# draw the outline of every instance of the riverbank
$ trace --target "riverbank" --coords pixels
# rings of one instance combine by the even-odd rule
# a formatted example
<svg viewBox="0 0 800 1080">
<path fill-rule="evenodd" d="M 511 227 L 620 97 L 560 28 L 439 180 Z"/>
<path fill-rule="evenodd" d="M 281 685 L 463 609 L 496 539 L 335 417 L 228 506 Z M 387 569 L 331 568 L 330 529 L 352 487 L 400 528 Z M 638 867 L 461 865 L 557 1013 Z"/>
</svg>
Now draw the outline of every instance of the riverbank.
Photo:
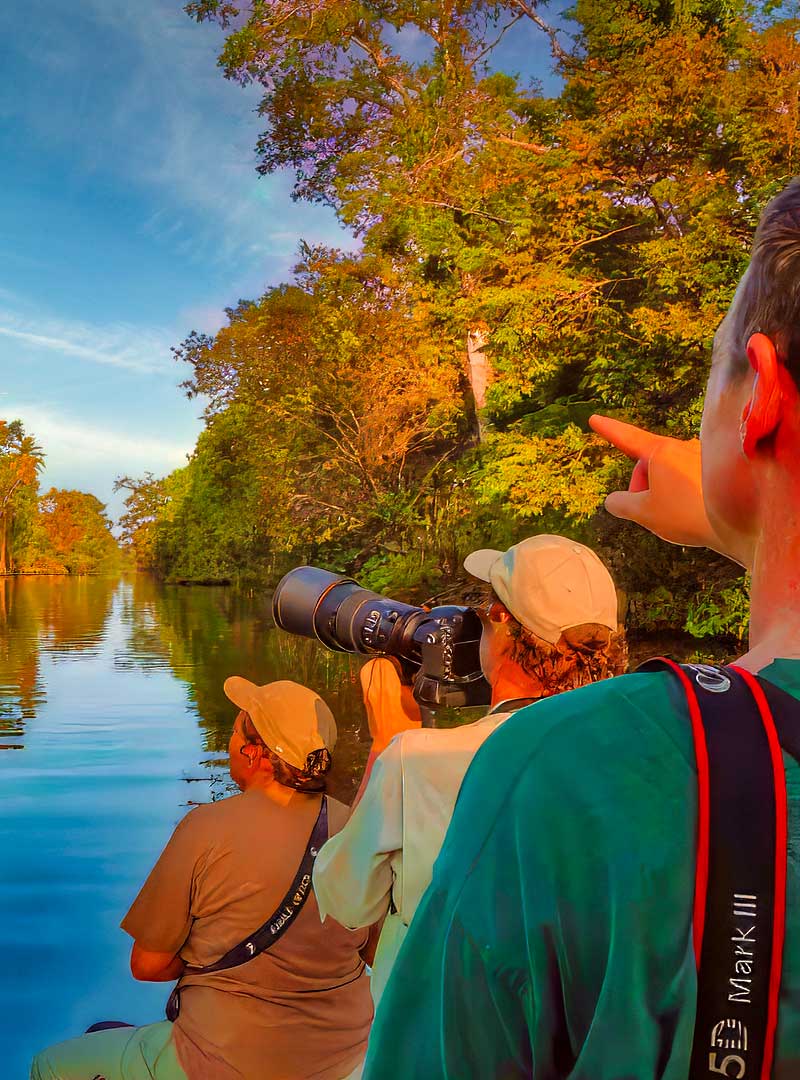
<svg viewBox="0 0 800 1080">
<path fill-rule="evenodd" d="M 234 584 L 232 579 L 228 577 L 217 578 L 208 577 L 202 578 L 166 578 L 164 584 L 168 586 L 191 586 L 210 587 L 215 586 L 228 587 Z"/>
<path fill-rule="evenodd" d="M 69 570 L 65 568 L 56 569 L 50 568 L 44 569 L 34 569 L 36 568 L 5 572 L 0 572 L 0 579 L 7 578 L 46 577 L 54 577 L 85 576 L 83 575 L 71 575 Z"/>
<path fill-rule="evenodd" d="M 618 588 L 621 616 L 627 632 L 633 667 L 651 655 L 667 653 L 683 659 L 705 657 L 722 659 L 736 656 L 743 651 L 747 632 L 746 606 L 747 600 L 747 583 L 725 588 L 723 578 L 717 589 L 705 588 L 692 594 L 659 586 L 647 594 L 637 593 L 630 595 Z M 463 572 L 438 583 L 435 593 L 425 592 L 417 584 L 389 589 L 357 572 L 352 575 L 364 588 L 400 602 L 426 607 L 444 604 L 473 605 L 476 601 L 476 582 Z M 145 569 L 139 572 L 167 587 L 193 588 L 219 588 L 250 597 L 257 597 L 268 606 L 279 579 L 245 572 L 239 576 L 211 577 L 169 577 L 162 580 Z"/>
</svg>

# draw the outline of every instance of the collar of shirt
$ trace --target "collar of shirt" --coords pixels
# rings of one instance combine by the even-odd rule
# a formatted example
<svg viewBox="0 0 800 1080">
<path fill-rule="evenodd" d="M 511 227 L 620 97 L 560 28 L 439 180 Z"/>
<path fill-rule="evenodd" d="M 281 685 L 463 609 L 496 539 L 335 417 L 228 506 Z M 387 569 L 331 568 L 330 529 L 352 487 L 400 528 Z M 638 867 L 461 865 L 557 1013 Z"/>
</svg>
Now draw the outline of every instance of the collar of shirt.
<svg viewBox="0 0 800 1080">
<path fill-rule="evenodd" d="M 536 702 L 539 698 L 527 697 L 522 697 L 513 699 L 505 699 L 492 707 L 487 715 L 493 715 L 503 713 L 511 713 Z"/>
</svg>

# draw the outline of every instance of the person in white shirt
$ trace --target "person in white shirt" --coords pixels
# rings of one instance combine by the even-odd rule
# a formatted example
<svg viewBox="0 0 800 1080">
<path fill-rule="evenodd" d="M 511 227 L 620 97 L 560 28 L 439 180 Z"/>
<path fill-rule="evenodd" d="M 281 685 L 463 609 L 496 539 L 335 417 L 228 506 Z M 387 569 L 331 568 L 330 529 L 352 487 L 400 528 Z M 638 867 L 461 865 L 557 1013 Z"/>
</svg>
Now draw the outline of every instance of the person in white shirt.
<svg viewBox="0 0 800 1080">
<path fill-rule="evenodd" d="M 329 914 L 348 928 L 359 928 L 383 923 L 372 968 L 371 988 L 376 1007 L 417 905 L 427 887 L 451 817 L 461 782 L 477 749 L 512 712 L 540 698 L 624 672 L 628 663 L 624 635 L 618 624 L 616 590 L 607 568 L 591 550 L 565 537 L 538 534 L 505 551 L 477 550 L 463 563 L 469 574 L 487 583 L 485 602 L 478 608 L 483 627 L 480 648 L 482 670 L 492 689 L 491 712 L 477 722 L 448 729 L 420 728 L 412 701 L 393 664 L 386 658 L 370 661 L 360 672 L 373 742 L 368 782 L 362 784 L 356 806 L 346 826 L 320 849 L 312 880 L 322 919 Z"/>
</svg>

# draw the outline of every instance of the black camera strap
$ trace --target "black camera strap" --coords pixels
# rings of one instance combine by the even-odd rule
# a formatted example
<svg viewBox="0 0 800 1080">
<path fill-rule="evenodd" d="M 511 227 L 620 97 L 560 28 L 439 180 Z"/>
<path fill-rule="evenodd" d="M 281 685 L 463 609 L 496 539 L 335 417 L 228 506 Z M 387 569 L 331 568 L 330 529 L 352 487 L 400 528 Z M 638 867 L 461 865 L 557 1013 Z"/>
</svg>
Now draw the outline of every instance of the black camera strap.
<svg viewBox="0 0 800 1080">
<path fill-rule="evenodd" d="M 290 886 L 277 908 L 257 930 L 227 952 L 216 962 L 203 966 L 186 965 L 182 977 L 212 974 L 244 964 L 272 947 L 286 932 L 296 919 L 312 891 L 312 873 L 314 862 L 319 851 L 328 838 L 328 814 L 327 797 L 323 794 L 319 813 L 305 849 L 301 862 Z M 167 1019 L 174 1021 L 179 1014 L 180 981 L 173 990 L 167 1003 L 166 1010 Z"/>
<path fill-rule="evenodd" d="M 748 1080 L 769 1080 L 772 1070 L 781 974 L 785 919 L 787 818 L 786 789 L 781 747 L 800 759 L 800 701 L 737 666 L 679 665 L 665 658 L 649 661 L 639 670 L 669 670 L 677 677 L 686 696 L 692 728 L 698 776 L 698 840 L 693 922 L 693 941 L 698 970 L 697 1009 L 689 1080 L 724 1076 Z"/>
</svg>

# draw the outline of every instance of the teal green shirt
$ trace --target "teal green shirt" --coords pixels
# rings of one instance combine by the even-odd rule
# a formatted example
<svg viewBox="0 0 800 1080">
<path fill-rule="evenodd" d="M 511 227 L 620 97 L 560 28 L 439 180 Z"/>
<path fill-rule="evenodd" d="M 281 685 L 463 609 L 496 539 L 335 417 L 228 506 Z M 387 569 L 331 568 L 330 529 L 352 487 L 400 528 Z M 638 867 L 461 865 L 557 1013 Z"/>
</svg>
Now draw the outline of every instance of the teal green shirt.
<svg viewBox="0 0 800 1080">
<path fill-rule="evenodd" d="M 467 775 L 431 884 L 420 905 L 394 967 L 373 1026 L 364 1079 L 458 1080 L 529 1077 L 539 1080 L 687 1080 L 694 1023 L 697 979 L 691 937 L 696 841 L 696 773 L 691 731 L 682 691 L 669 673 L 628 675 L 540 702 L 512 715 L 480 749 Z M 787 922 L 775 1076 L 800 1076 L 800 767 L 785 754 L 789 810 Z M 800 661 L 780 660 L 762 674 L 800 699 Z"/>
</svg>

